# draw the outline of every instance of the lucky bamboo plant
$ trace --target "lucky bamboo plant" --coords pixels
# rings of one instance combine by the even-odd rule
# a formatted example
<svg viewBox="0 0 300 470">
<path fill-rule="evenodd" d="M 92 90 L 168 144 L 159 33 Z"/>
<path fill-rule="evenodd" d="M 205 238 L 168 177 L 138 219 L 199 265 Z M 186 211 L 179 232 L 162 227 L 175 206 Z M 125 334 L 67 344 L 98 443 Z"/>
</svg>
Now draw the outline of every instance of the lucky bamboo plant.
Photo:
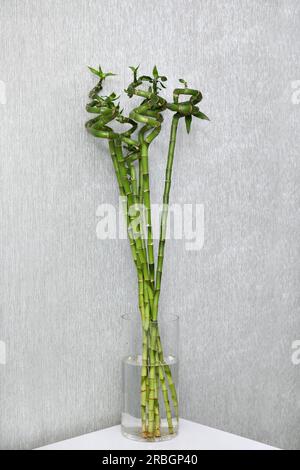
<svg viewBox="0 0 300 470">
<path fill-rule="evenodd" d="M 199 109 L 197 105 L 202 99 L 201 91 L 189 88 L 185 80 L 179 79 L 182 86 L 173 90 L 173 101 L 169 102 L 160 95 L 168 78 L 159 74 L 155 65 L 151 76 L 139 74 L 139 67 L 130 67 L 134 78 L 125 91 L 129 98 L 136 96 L 142 99 L 141 103 L 126 116 L 120 108 L 119 98 L 115 93 L 105 96 L 101 94 L 106 78 L 115 74 L 105 73 L 100 69 L 89 68 L 98 78 L 98 82 L 89 94 L 90 101 L 86 108 L 89 113 L 93 113 L 97 116 L 86 123 L 86 130 L 94 136 L 107 140 L 120 194 L 125 202 L 125 214 L 131 251 L 137 274 L 138 284 L 138 304 L 140 313 L 143 339 L 140 395 L 141 427 L 142 436 L 147 439 L 159 438 L 161 434 L 161 413 L 159 407 L 159 395 L 161 390 L 170 435 L 174 432 L 174 426 L 170 402 L 170 398 L 178 421 L 178 399 L 170 368 L 165 360 L 159 331 L 158 316 L 164 256 L 167 222 L 173 163 L 179 119 L 184 118 L 187 132 L 190 133 L 192 118 L 209 119 Z M 155 261 L 152 228 L 149 168 L 148 162 L 150 145 L 160 132 L 163 120 L 162 113 L 167 110 L 173 112 L 165 176 L 163 199 L 157 260 Z M 112 128 L 113 121 L 130 126 L 129 130 L 118 132 Z M 186 101 L 178 101 L 181 95 L 188 97 Z M 141 217 L 141 207 L 144 207 L 145 217 Z"/>
</svg>

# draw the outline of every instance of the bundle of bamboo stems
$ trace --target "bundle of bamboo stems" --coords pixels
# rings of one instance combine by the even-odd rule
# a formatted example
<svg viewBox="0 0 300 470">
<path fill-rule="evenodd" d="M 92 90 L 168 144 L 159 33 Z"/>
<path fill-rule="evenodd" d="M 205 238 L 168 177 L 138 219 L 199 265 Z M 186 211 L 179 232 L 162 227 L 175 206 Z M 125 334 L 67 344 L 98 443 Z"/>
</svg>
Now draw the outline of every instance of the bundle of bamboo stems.
<svg viewBox="0 0 300 470">
<path fill-rule="evenodd" d="M 144 75 L 138 76 L 138 67 L 130 67 L 133 73 L 133 80 L 125 91 L 129 97 L 137 96 L 142 98 L 141 104 L 130 112 L 128 117 L 124 116 L 115 93 L 106 96 L 100 95 L 105 79 L 115 74 L 103 72 L 101 68 L 95 69 L 90 67 L 91 72 L 98 77 L 98 83 L 88 95 L 91 100 L 86 109 L 97 116 L 86 123 L 87 130 L 96 137 L 108 140 L 108 145 L 120 193 L 126 203 L 125 212 L 128 234 L 133 260 L 136 267 L 138 282 L 138 300 L 143 334 L 140 402 L 141 412 L 141 433 L 144 438 L 151 439 L 161 436 L 161 414 L 159 406 L 159 394 L 161 390 L 170 435 L 174 432 L 173 417 L 169 398 L 170 396 L 177 421 L 178 419 L 178 399 L 170 368 L 164 357 L 158 325 L 158 311 L 164 256 L 169 198 L 178 124 L 181 117 L 185 119 L 187 132 L 190 132 L 192 117 L 208 119 L 196 105 L 203 99 L 200 91 L 188 88 L 187 84 L 183 79 L 179 80 L 183 86 L 173 91 L 173 100 L 170 104 L 159 94 L 165 86 L 166 77 L 159 74 L 155 65 L 151 76 Z M 168 109 L 175 113 L 172 119 L 168 154 L 166 167 L 157 261 L 155 264 L 152 227 L 149 167 L 148 161 L 150 145 L 160 132 L 163 120 L 162 113 Z M 115 120 L 120 123 L 130 125 L 129 131 L 117 132 L 110 125 Z M 181 94 L 189 97 L 188 101 L 178 102 Z M 144 219 L 141 208 L 145 210 L 145 225 Z"/>
</svg>

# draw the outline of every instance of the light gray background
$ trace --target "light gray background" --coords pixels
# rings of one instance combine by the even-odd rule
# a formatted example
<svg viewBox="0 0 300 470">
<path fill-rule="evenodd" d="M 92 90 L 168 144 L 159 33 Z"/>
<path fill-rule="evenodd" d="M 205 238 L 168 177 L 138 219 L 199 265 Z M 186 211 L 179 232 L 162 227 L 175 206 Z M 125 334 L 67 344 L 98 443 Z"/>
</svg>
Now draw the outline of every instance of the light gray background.
<svg viewBox="0 0 300 470">
<path fill-rule="evenodd" d="M 88 90 L 96 83 L 85 67 L 99 64 L 120 74 L 106 90 L 122 90 L 130 78 L 127 66 L 141 63 L 141 71 L 150 72 L 154 64 L 170 78 L 169 94 L 179 77 L 185 77 L 191 86 L 199 87 L 205 95 L 201 109 L 211 117 L 211 123 L 194 122 L 191 136 L 187 136 L 182 126 L 178 134 L 172 201 L 205 204 L 205 244 L 201 252 L 186 252 L 183 241 L 170 241 L 167 250 L 161 303 L 162 313 L 171 311 L 181 315 L 181 416 L 284 448 L 300 448 L 300 368 L 291 363 L 291 343 L 300 336 L 299 305 L 299 105 L 292 103 L 292 81 L 300 80 L 299 57 L 299 2 L 295 0 L 176 1 L 58 0 L 1 1 L 1 60 L 0 79 L 6 84 L 7 104 L 0 104 L 1 127 L 1 339 L 7 343 L 7 366 L 0 366 L 0 448 L 30 448 L 118 423 L 121 404 L 120 358 L 123 354 L 119 316 L 136 308 L 136 281 L 127 241 L 99 241 L 96 237 L 96 207 L 103 202 L 117 203 L 117 190 L 109 158 L 102 143 L 87 135 L 83 127 Z M 151 162 L 154 201 L 161 197 L 167 133 L 163 133 L 154 145 Z"/>
</svg>

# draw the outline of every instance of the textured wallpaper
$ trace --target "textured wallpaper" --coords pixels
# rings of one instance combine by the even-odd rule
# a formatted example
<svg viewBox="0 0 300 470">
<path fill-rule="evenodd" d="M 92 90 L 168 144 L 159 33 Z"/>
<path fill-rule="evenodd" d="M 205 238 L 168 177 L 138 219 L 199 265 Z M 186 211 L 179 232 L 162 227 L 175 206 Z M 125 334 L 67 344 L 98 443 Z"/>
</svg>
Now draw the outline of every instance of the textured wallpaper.
<svg viewBox="0 0 300 470">
<path fill-rule="evenodd" d="M 85 66 L 99 64 L 120 74 L 109 82 L 108 91 L 122 90 L 131 78 L 127 66 L 141 63 L 141 70 L 149 74 L 154 64 L 169 77 L 169 94 L 181 76 L 204 94 L 201 109 L 211 117 L 211 123 L 195 122 L 188 137 L 181 122 L 178 136 L 171 201 L 203 204 L 205 225 L 204 244 L 200 251 L 187 251 L 183 240 L 169 240 L 166 251 L 161 310 L 181 315 L 181 365 L 180 378 L 181 416 L 192 420 L 283 448 L 300 448 L 300 364 L 293 357 L 293 347 L 300 338 L 299 188 L 300 108 L 299 30 L 300 8 L 298 0 L 142 0 L 1 0 L 0 57 L 1 213 L 0 242 L 1 297 L 0 320 L 0 448 L 31 448 L 118 423 L 121 409 L 120 374 L 124 340 L 119 315 L 136 311 L 136 280 L 127 241 L 96 239 L 97 207 L 102 203 L 118 204 L 118 195 L 110 160 L 103 145 L 84 131 L 86 95 L 95 82 Z M 153 146 L 150 162 L 154 201 L 160 202 L 168 135 L 163 132 Z"/>
</svg>

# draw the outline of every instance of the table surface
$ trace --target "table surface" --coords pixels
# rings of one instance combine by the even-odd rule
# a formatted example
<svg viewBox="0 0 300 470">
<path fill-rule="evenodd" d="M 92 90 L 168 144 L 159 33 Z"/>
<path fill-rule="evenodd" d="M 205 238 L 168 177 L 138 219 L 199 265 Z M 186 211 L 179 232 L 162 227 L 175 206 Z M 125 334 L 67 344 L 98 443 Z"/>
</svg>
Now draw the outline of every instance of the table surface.
<svg viewBox="0 0 300 470">
<path fill-rule="evenodd" d="M 115 426 L 42 447 L 37 450 L 161 450 L 253 450 L 274 450 L 275 448 L 255 441 L 212 428 L 186 420 L 182 419 L 180 421 L 179 432 L 177 436 L 169 440 L 161 442 L 141 442 L 128 439 L 124 437 L 121 433 L 120 425 Z"/>
</svg>

